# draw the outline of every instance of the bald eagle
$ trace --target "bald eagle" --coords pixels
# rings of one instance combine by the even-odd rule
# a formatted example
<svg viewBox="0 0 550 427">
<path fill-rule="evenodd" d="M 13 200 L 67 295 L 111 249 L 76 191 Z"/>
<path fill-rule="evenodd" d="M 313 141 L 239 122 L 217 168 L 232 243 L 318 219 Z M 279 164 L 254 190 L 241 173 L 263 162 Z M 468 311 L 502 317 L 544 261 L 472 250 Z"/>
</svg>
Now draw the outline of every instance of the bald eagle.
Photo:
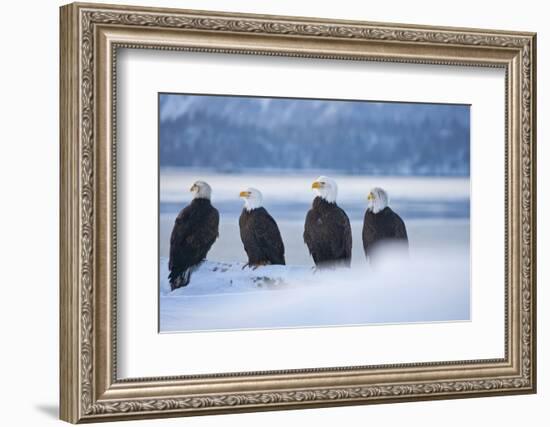
<svg viewBox="0 0 550 427">
<path fill-rule="evenodd" d="M 211 188 L 206 182 L 198 181 L 193 184 L 190 190 L 194 195 L 192 202 L 180 211 L 175 221 L 170 240 L 169 267 L 169 279 L 172 290 L 188 285 L 192 272 L 205 258 L 208 252 L 218 236 L 219 216 L 218 210 L 213 207 L 210 201 L 211 193 Z"/>
<path fill-rule="evenodd" d="M 373 188 L 368 195 L 368 207 L 365 213 L 362 235 L 365 255 L 372 265 L 377 251 L 382 246 L 388 244 L 397 249 L 402 253 L 408 251 L 408 238 L 406 228 L 404 223 L 400 216 L 393 211 L 388 205 L 388 195 L 382 188 Z"/>
<path fill-rule="evenodd" d="M 257 267 L 261 265 L 285 265 L 285 260 L 284 253 L 285 249 L 277 223 L 262 205 L 263 197 L 259 190 L 253 188 L 249 188 L 240 192 L 239 196 L 244 199 L 244 207 L 239 219 L 240 233 L 241 239 L 248 257 L 248 266 Z"/>
<path fill-rule="evenodd" d="M 352 253 L 352 233 L 349 219 L 345 212 L 336 204 L 337 190 L 337 185 L 335 181 L 325 176 L 321 176 L 311 185 L 316 194 L 311 207 L 306 216 L 303 238 L 317 267 L 333 266 L 337 265 L 350 266 Z"/>
</svg>

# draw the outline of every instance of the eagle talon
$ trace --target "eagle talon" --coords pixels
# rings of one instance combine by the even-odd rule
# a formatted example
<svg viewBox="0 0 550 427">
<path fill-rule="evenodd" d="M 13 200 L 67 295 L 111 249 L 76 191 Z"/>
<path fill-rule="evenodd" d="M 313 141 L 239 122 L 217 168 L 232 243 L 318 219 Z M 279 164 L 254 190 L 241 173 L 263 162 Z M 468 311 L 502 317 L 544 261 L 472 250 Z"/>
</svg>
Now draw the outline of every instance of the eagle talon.
<svg viewBox="0 0 550 427">
<path fill-rule="evenodd" d="M 251 266 L 252 270 L 255 270 L 260 267 L 270 265 L 272 264 L 268 261 L 262 261 L 257 263 L 256 263 Z"/>
</svg>

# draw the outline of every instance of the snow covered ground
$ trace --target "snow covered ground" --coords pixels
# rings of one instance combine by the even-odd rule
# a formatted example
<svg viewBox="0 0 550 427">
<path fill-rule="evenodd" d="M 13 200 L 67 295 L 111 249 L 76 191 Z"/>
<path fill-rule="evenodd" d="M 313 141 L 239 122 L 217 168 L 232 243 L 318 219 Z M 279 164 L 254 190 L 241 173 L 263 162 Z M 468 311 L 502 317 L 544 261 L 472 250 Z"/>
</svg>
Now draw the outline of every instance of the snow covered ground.
<svg viewBox="0 0 550 427">
<path fill-rule="evenodd" d="M 470 320 L 470 265 L 469 178 L 368 177 L 331 174 L 339 184 L 339 205 L 346 210 L 351 221 L 353 238 L 352 269 L 313 273 L 313 263 L 302 238 L 304 219 L 312 199 L 311 182 L 319 173 L 280 174 L 272 173 L 227 174 L 187 169 L 161 169 L 159 234 L 160 268 L 160 332 L 298 327 Z M 190 285 L 170 293 L 167 265 L 170 232 L 177 212 L 190 201 L 188 189 L 197 178 L 209 182 L 213 189 L 212 203 L 220 210 L 220 236 L 208 254 L 208 260 L 193 274 Z M 406 261 L 389 256 L 387 265 L 374 271 L 366 264 L 361 241 L 361 229 L 368 191 L 373 186 L 381 186 L 390 193 L 390 204 L 403 218 L 407 225 L 410 243 L 410 258 Z M 242 207 L 238 192 L 249 185 L 258 188 L 264 193 L 265 205 L 278 223 L 285 245 L 285 254 L 288 266 L 273 266 L 242 270 L 246 258 L 239 235 L 238 220 Z"/>
<path fill-rule="evenodd" d="M 386 264 L 374 270 L 366 264 L 349 269 L 343 268 L 331 271 L 316 271 L 308 266 L 266 266 L 253 270 L 238 262 L 230 263 L 206 261 L 193 274 L 189 285 L 171 292 L 167 278 L 168 273 L 166 257 L 161 259 L 160 332 L 326 326 L 413 322 L 458 321 L 469 320 L 470 303 L 469 292 L 468 260 L 455 253 L 439 254 L 424 252 L 407 260 L 389 258 Z"/>
</svg>

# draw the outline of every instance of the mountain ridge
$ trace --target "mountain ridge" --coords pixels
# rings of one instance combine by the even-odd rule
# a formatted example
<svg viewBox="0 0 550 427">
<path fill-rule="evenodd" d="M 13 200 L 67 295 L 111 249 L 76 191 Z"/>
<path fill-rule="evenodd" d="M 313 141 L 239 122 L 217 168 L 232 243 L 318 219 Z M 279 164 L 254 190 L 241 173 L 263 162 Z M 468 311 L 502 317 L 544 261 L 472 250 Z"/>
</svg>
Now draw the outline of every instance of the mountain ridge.
<svg viewBox="0 0 550 427">
<path fill-rule="evenodd" d="M 253 168 L 292 169 L 330 169 L 346 171 L 353 174 L 465 176 L 469 175 L 470 141 L 470 124 L 469 105 L 396 103 L 332 100 L 306 100 L 302 99 L 162 94 L 159 98 L 159 153 L 161 166 L 201 167 L 224 171 L 239 171 Z"/>
</svg>

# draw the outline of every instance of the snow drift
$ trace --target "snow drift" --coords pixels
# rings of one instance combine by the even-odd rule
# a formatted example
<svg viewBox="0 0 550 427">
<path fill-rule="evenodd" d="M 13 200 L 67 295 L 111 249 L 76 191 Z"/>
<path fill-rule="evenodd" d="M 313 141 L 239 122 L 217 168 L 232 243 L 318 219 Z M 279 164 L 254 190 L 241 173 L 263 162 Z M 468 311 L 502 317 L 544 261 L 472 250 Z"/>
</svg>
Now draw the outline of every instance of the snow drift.
<svg viewBox="0 0 550 427">
<path fill-rule="evenodd" d="M 251 269 L 238 262 L 205 261 L 193 274 L 189 286 L 171 291 L 168 281 L 167 258 L 160 258 L 160 332 L 177 332 L 216 330 L 358 325 L 388 323 L 408 323 L 470 320 L 469 258 L 465 252 L 418 252 L 406 259 L 389 256 L 375 270 L 366 263 L 350 268 L 318 271 L 309 266 L 268 266 Z"/>
</svg>

